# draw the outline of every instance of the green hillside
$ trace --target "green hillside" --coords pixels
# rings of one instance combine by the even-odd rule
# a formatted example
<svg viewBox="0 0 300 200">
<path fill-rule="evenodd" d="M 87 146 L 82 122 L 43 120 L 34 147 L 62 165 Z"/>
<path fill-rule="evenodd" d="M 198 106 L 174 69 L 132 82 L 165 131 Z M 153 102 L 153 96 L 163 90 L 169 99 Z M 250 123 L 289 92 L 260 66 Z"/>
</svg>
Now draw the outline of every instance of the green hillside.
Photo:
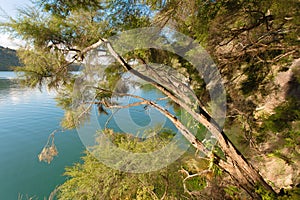
<svg viewBox="0 0 300 200">
<path fill-rule="evenodd" d="M 19 59 L 16 54 L 16 50 L 11 49 L 0 46 L 0 71 L 12 71 L 14 66 L 21 66 Z M 68 69 L 71 71 L 77 71 L 80 69 L 80 65 L 73 64 L 68 67 Z"/>
<path fill-rule="evenodd" d="M 20 63 L 18 58 L 16 54 L 16 50 L 11 49 L 0 46 L 0 71 L 10 71 L 12 66 L 20 66 Z"/>
</svg>

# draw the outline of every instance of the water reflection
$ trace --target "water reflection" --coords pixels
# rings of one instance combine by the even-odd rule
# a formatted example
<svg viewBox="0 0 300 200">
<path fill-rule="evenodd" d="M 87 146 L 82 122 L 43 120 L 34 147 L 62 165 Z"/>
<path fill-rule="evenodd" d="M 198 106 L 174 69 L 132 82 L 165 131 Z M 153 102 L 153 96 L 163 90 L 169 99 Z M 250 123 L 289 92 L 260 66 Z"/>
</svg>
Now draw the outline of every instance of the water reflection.
<svg viewBox="0 0 300 200">
<path fill-rule="evenodd" d="M 20 94 L 19 95 L 20 90 L 18 85 L 18 81 L 14 79 L 0 79 L 0 105 L 3 104 L 9 103 L 10 104 L 14 104 L 21 101 Z M 8 97 L 10 98 L 7 98 Z"/>
<path fill-rule="evenodd" d="M 47 140 L 49 134 L 55 129 L 59 127 L 60 121 L 63 116 L 63 111 L 56 107 L 56 103 L 53 99 L 55 95 L 53 93 L 49 94 L 46 90 L 30 89 L 20 87 L 17 80 L 12 78 L 15 76 L 13 72 L 0 72 L 0 102 L 0 181 L 0 199 L 18 199 L 19 194 L 30 197 L 34 196 L 38 199 L 43 199 L 48 196 L 53 189 L 59 184 L 63 183 L 65 179 L 62 175 L 66 166 L 70 166 L 75 162 L 79 161 L 84 148 L 75 131 L 67 131 L 57 135 L 56 139 L 59 156 L 55 159 L 51 165 L 39 162 L 37 156 L 40 151 Z"/>
</svg>

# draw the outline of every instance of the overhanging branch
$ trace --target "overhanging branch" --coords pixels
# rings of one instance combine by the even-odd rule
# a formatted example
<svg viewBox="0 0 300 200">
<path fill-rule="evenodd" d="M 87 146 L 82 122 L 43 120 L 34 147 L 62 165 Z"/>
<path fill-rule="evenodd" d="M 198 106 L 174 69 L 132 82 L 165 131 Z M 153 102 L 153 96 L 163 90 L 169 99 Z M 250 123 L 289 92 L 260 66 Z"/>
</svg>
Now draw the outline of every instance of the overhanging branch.
<svg viewBox="0 0 300 200">
<path fill-rule="evenodd" d="M 206 153 L 208 153 L 207 149 L 205 147 L 200 140 L 199 140 L 190 132 L 186 126 L 182 124 L 180 120 L 174 115 L 169 112 L 169 111 L 158 104 L 154 101 L 148 100 L 142 97 L 136 95 L 123 93 L 119 93 L 106 90 L 107 89 L 97 88 L 103 91 L 109 92 L 114 95 L 119 96 L 127 96 L 135 98 L 141 100 L 140 102 L 136 102 L 131 104 L 124 105 L 118 106 L 120 105 L 110 105 L 106 102 L 107 103 L 102 102 L 103 104 L 109 108 L 127 108 L 140 105 L 148 105 L 153 107 L 156 109 L 168 118 L 176 127 L 189 142 L 197 149 Z M 159 98 L 159 100 L 167 99 L 165 97 L 163 98 Z"/>
</svg>

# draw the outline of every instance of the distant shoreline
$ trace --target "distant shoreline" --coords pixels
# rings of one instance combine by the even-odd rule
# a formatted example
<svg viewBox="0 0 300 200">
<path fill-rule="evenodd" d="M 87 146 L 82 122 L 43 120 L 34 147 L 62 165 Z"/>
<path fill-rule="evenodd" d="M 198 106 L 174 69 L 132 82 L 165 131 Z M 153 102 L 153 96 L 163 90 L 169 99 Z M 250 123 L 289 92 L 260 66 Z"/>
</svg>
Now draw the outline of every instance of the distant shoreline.
<svg viewBox="0 0 300 200">
<path fill-rule="evenodd" d="M 0 69 L 0 72 L 14 72 L 14 70 L 12 70 Z"/>
</svg>

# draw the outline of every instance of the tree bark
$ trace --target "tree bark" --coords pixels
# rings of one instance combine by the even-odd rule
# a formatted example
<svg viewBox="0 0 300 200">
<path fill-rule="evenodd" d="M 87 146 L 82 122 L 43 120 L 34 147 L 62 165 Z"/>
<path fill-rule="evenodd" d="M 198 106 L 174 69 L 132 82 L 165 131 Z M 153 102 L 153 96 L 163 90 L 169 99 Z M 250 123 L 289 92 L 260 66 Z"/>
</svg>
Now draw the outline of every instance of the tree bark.
<svg viewBox="0 0 300 200">
<path fill-rule="evenodd" d="M 104 39 L 99 39 L 104 43 L 106 43 L 108 49 L 112 56 L 123 66 L 125 70 L 147 82 L 151 84 L 184 109 L 195 119 L 204 126 L 216 137 L 218 142 L 221 149 L 225 155 L 225 159 L 220 159 L 218 163 L 217 163 L 220 168 L 226 172 L 236 181 L 238 185 L 246 191 L 252 198 L 257 199 L 261 199 L 260 195 L 256 193 L 256 187 L 262 187 L 267 191 L 275 195 L 276 194 L 272 187 L 267 183 L 259 173 L 247 160 L 238 150 L 228 138 L 223 131 L 205 109 L 201 107 L 201 113 L 197 112 L 192 108 L 185 102 L 181 100 L 165 87 L 154 80 L 150 77 L 143 74 L 135 70 L 116 52 L 108 41 Z M 188 131 L 184 131 L 187 129 L 178 120 L 178 119 L 171 116 L 162 108 L 152 102 L 150 104 L 155 107 L 167 116 L 176 126 L 179 130 L 183 131 L 183 134 L 194 147 L 202 151 L 203 151 L 203 145 L 195 136 L 191 136 Z M 100 42 L 96 43 L 100 45 Z"/>
</svg>

